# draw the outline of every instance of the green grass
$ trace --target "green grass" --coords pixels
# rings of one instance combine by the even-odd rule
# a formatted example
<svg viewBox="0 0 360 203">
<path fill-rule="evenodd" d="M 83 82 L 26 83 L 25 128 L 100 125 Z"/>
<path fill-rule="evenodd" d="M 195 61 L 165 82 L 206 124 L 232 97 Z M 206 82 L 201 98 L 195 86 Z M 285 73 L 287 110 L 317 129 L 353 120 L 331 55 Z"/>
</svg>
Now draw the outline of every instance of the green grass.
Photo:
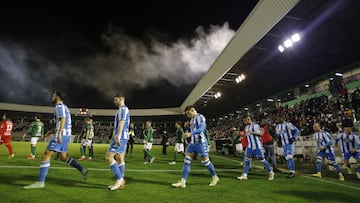
<svg viewBox="0 0 360 203">
<path fill-rule="evenodd" d="M 106 186 L 113 184 L 115 180 L 104 158 L 108 145 L 102 144 L 95 144 L 95 157 L 93 161 L 81 161 L 80 163 L 91 170 L 85 183 L 80 182 L 80 173 L 60 161 L 52 161 L 48 176 L 47 176 L 45 189 L 25 190 L 21 188 L 25 185 L 33 183 L 37 178 L 41 155 L 45 148 L 45 143 L 38 143 L 38 158 L 34 160 L 27 160 L 26 158 L 30 151 L 28 142 L 13 142 L 15 157 L 8 160 L 8 153 L 5 145 L 0 145 L 0 202 L 105 202 L 109 201 L 130 202 L 278 202 L 355 202 L 359 199 L 360 187 L 360 181 L 349 175 L 345 176 L 346 182 L 339 182 L 334 172 L 325 171 L 322 179 L 314 179 L 305 174 L 298 174 L 295 178 L 290 180 L 286 178 L 286 174 L 276 174 L 274 181 L 268 181 L 266 172 L 260 167 L 260 163 L 256 162 L 249 175 L 249 181 L 240 181 L 235 178 L 241 174 L 242 169 L 239 165 L 241 159 L 215 154 L 211 155 L 220 179 L 219 185 L 215 187 L 208 186 L 211 179 L 208 172 L 197 159 L 193 161 L 186 189 L 179 189 L 171 188 L 170 184 L 177 181 L 181 178 L 182 156 L 178 155 L 178 163 L 174 165 L 167 165 L 173 156 L 173 147 L 168 147 L 168 153 L 166 157 L 161 156 L 161 146 L 154 146 L 153 151 L 156 159 L 152 165 L 143 165 L 142 145 L 135 145 L 133 157 L 126 157 L 126 178 L 127 182 L 125 190 L 108 191 Z M 70 144 L 70 152 L 75 159 L 79 157 L 79 144 Z M 308 170 L 316 168 L 311 165 Z"/>
</svg>

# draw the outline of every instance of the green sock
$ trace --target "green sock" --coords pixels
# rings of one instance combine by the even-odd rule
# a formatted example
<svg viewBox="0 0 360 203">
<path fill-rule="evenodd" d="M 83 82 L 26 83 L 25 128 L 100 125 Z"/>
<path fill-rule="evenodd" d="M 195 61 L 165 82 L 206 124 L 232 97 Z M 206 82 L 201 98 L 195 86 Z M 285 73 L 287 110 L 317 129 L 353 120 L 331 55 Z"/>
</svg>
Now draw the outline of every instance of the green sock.
<svg viewBox="0 0 360 203">
<path fill-rule="evenodd" d="M 176 162 L 177 156 L 177 152 L 175 152 L 174 155 L 174 162 Z"/>
<path fill-rule="evenodd" d="M 93 149 L 91 147 L 89 150 L 89 157 L 93 157 Z"/>
<path fill-rule="evenodd" d="M 35 155 L 36 149 L 36 147 L 35 146 L 31 146 L 31 151 L 32 155 Z"/>
<path fill-rule="evenodd" d="M 85 156 L 85 151 L 84 147 L 80 147 L 81 156 Z"/>
<path fill-rule="evenodd" d="M 145 150 L 145 152 L 147 155 L 148 160 L 152 159 L 153 157 L 149 150 Z"/>
</svg>

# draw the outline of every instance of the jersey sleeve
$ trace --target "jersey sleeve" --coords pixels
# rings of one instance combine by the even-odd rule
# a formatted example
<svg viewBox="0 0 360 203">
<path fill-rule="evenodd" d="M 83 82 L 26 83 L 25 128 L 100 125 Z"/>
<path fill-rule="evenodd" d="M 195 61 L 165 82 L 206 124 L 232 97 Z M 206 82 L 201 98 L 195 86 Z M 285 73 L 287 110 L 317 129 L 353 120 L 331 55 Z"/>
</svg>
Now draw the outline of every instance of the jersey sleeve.
<svg viewBox="0 0 360 203">
<path fill-rule="evenodd" d="M 57 105 L 56 108 L 56 110 L 58 118 L 61 118 L 66 117 L 65 109 L 64 105 Z"/>
</svg>

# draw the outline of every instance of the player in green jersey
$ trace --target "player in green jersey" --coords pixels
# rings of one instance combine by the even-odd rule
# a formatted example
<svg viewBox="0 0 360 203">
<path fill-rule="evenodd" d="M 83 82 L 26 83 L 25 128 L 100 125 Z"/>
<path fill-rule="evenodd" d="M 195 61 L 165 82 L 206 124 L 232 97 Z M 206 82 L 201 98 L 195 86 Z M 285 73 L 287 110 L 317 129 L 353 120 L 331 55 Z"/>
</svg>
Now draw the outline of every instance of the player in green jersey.
<svg viewBox="0 0 360 203">
<path fill-rule="evenodd" d="M 94 130 L 93 121 L 91 118 L 87 117 L 86 119 L 85 117 L 85 124 L 82 130 L 81 137 L 82 138 L 80 147 L 81 157 L 77 160 L 85 160 L 85 153 L 87 147 L 89 151 L 89 155 L 88 160 L 92 160 L 93 158 L 93 145 L 92 141 L 94 136 Z"/>
<path fill-rule="evenodd" d="M 29 134 L 31 135 L 30 145 L 31 149 L 31 153 L 28 157 L 28 159 L 35 159 L 36 153 L 36 145 L 40 138 L 42 138 L 44 135 L 44 123 L 40 120 L 41 118 L 42 117 L 38 114 L 36 114 L 35 117 L 35 121 L 32 122 L 30 126 L 25 133 L 22 138 L 24 139 L 28 133 Z"/>
<path fill-rule="evenodd" d="M 175 148 L 174 157 L 173 161 L 168 164 L 172 165 L 176 164 L 177 154 L 180 153 L 184 156 L 184 138 L 183 136 L 184 132 L 182 126 L 181 128 L 181 123 L 180 121 L 176 121 L 175 125 L 176 131 L 175 136 L 176 134 L 176 141 Z"/>
<path fill-rule="evenodd" d="M 145 161 L 144 164 L 153 163 L 153 162 L 155 159 L 151 153 L 150 150 L 151 152 L 153 141 L 153 135 L 154 131 L 151 125 L 153 123 L 150 121 L 146 121 L 145 125 L 144 136 L 144 152 L 146 155 Z"/>
</svg>

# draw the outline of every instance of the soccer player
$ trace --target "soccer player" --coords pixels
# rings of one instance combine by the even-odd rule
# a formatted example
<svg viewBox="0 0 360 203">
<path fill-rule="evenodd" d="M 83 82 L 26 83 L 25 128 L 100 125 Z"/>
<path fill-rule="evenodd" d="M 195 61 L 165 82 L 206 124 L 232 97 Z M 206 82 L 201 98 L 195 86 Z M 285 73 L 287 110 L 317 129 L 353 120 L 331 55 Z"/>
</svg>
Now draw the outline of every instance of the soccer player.
<svg viewBox="0 0 360 203">
<path fill-rule="evenodd" d="M 125 181 L 124 177 L 125 169 L 125 160 L 124 158 L 126 150 L 127 143 L 129 139 L 129 133 L 130 115 L 128 107 L 125 104 L 125 96 L 121 94 L 117 94 L 113 97 L 114 101 L 114 104 L 118 109 L 115 116 L 113 136 L 110 145 L 106 154 L 106 158 L 110 166 L 111 171 L 113 172 L 116 178 L 115 184 L 108 187 L 108 189 L 112 191 L 112 190 L 123 189 L 125 188 Z M 115 161 L 114 156 L 117 156 Z"/>
<path fill-rule="evenodd" d="M 54 91 L 52 98 L 52 103 L 55 104 L 54 122 L 55 126 L 53 138 L 50 140 L 44 153 L 42 159 L 40 166 L 38 181 L 29 185 L 23 187 L 26 189 L 45 188 L 45 180 L 49 170 L 51 157 L 55 152 L 60 152 L 60 159 L 79 171 L 81 174 L 82 180 L 85 181 L 87 177 L 88 169 L 83 167 L 74 159 L 69 156 L 68 151 L 68 146 L 70 142 L 71 138 L 72 125 L 71 124 L 71 115 L 69 110 L 67 106 L 63 103 L 64 97 L 60 92 Z"/>
<path fill-rule="evenodd" d="M 82 138 L 80 147 L 81 157 L 77 160 L 85 160 L 85 153 L 87 147 L 89 151 L 89 155 L 88 160 L 90 160 L 90 162 L 93 158 L 93 145 L 92 141 L 94 136 L 94 131 L 93 120 L 89 117 L 84 118 L 85 124 L 82 130 Z"/>
<path fill-rule="evenodd" d="M 294 178 L 295 176 L 295 165 L 294 158 L 293 158 L 295 154 L 295 142 L 300 132 L 298 128 L 290 122 L 285 121 L 285 116 L 280 114 L 279 116 L 278 114 L 278 124 L 276 127 L 276 131 L 275 136 L 280 138 L 281 140 L 285 158 L 286 159 L 288 168 L 290 172 L 287 177 L 290 178 Z"/>
<path fill-rule="evenodd" d="M 2 119 L 2 120 L 0 123 L 0 145 L 5 144 L 8 149 L 9 155 L 9 159 L 14 157 L 14 155 L 11 143 L 11 139 L 13 127 L 13 122 L 8 118 L 7 114 L 3 114 Z"/>
<path fill-rule="evenodd" d="M 143 150 L 145 154 L 145 160 L 144 164 L 153 163 L 153 162 L 155 159 L 151 153 L 152 146 L 153 142 L 153 131 L 154 133 L 152 126 L 151 127 L 152 123 L 151 121 L 146 121 L 145 125 L 144 138 L 144 148 Z"/>
<path fill-rule="evenodd" d="M 248 173 L 252 159 L 253 157 L 261 160 L 265 168 L 269 173 L 268 181 L 269 180 L 273 180 L 274 178 L 274 173 L 268 161 L 265 159 L 264 154 L 264 149 L 261 141 L 261 137 L 263 134 L 262 128 L 257 124 L 253 122 L 252 121 L 250 116 L 246 116 L 242 119 L 245 125 L 245 134 L 247 137 L 248 144 L 245 151 L 245 157 L 244 172 L 241 176 L 237 177 L 237 179 L 242 180 L 247 180 L 248 178 Z"/>
<path fill-rule="evenodd" d="M 331 135 L 326 131 L 321 129 L 321 127 L 320 123 L 315 123 L 313 126 L 314 134 L 314 138 L 317 142 L 318 150 L 317 155 L 317 159 L 316 163 L 317 173 L 311 175 L 314 177 L 320 178 L 322 177 L 321 173 L 322 165 L 322 157 L 326 157 L 337 171 L 339 178 L 340 181 L 344 181 L 344 177 L 338 164 L 335 159 L 335 155 L 334 150 L 332 146 L 333 145 L 333 141 Z"/>
<path fill-rule="evenodd" d="M 36 145 L 40 138 L 42 138 L 44 135 L 44 123 L 40 120 L 41 118 L 40 114 L 36 114 L 35 117 L 35 121 L 32 122 L 30 126 L 25 133 L 22 138 L 24 139 L 27 134 L 31 134 L 31 138 L 30 143 L 31 154 L 28 157 L 28 159 L 35 159 L 36 153 Z"/>
<path fill-rule="evenodd" d="M 168 164 L 172 165 L 176 164 L 177 154 L 180 153 L 183 155 L 185 155 L 184 152 L 184 140 L 183 136 L 184 132 L 182 126 L 181 128 L 181 123 L 180 121 L 176 121 L 175 123 L 176 133 L 175 132 L 176 137 L 176 141 L 175 148 L 174 157 L 173 161 Z"/>
<path fill-rule="evenodd" d="M 359 136 L 352 133 L 351 127 L 353 126 L 352 121 L 347 121 L 346 123 L 346 119 L 342 124 L 342 125 L 344 132 L 338 134 L 337 139 L 336 137 L 335 145 L 338 146 L 339 141 L 340 143 L 339 147 L 342 153 L 342 156 L 343 160 L 348 172 L 348 174 L 352 174 L 351 167 L 349 161 L 350 157 L 353 157 L 357 162 L 357 170 L 356 174 L 358 179 L 360 179 L 360 143 Z"/>
<path fill-rule="evenodd" d="M 135 131 L 134 123 L 130 123 L 129 137 L 128 144 L 127 142 L 126 154 L 128 154 L 129 150 L 130 147 L 130 156 L 133 157 L 133 147 L 134 143 Z"/>
<path fill-rule="evenodd" d="M 180 188 L 186 188 L 186 182 L 190 169 L 192 159 L 194 155 L 198 153 L 200 156 L 204 165 L 208 170 L 212 177 L 212 180 L 209 186 L 216 186 L 219 180 L 215 170 L 214 166 L 209 159 L 208 152 L 208 145 L 207 140 L 205 135 L 206 123 L 205 117 L 202 114 L 198 113 L 193 105 L 188 105 L 185 109 L 186 116 L 191 119 L 190 124 L 191 132 L 187 133 L 183 133 L 185 137 L 191 137 L 190 142 L 186 150 L 186 155 L 184 160 L 184 164 L 182 173 L 182 177 L 180 181 L 172 184 L 173 187 Z"/>
</svg>

